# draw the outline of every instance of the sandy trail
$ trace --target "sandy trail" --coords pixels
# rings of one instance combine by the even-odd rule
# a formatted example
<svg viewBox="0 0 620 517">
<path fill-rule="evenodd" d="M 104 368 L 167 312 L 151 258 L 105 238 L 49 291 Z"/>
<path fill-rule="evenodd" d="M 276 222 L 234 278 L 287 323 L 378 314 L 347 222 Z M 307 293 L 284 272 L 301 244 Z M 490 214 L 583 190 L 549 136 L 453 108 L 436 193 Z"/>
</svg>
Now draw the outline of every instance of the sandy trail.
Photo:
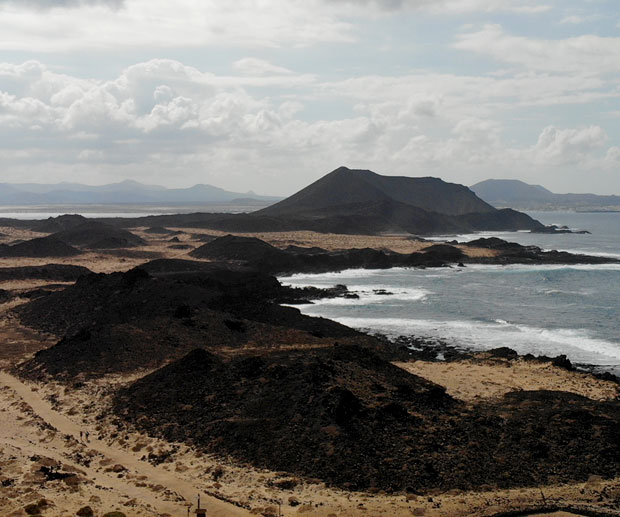
<svg viewBox="0 0 620 517">
<path fill-rule="evenodd" d="M 148 501 L 161 512 L 166 512 L 175 515 L 184 515 L 186 511 L 185 501 L 195 501 L 196 495 L 201 492 L 197 486 L 155 466 L 140 460 L 128 452 L 110 447 L 96 438 L 92 438 L 85 446 L 115 463 L 123 465 L 134 476 L 146 476 L 150 483 L 160 485 L 180 496 L 178 501 L 166 501 L 159 499 L 155 501 L 155 493 L 148 488 L 135 486 L 126 479 L 116 477 L 116 473 L 107 473 L 79 465 L 78 468 L 86 473 L 89 478 L 97 483 L 142 501 Z M 83 428 L 67 417 L 54 410 L 49 402 L 43 399 L 41 395 L 15 377 L 4 371 L 0 371 L 0 386 L 6 386 L 12 390 L 31 407 L 35 414 L 63 434 L 70 435 L 77 438 Z M 251 515 L 248 511 L 202 493 L 201 499 L 211 516 L 238 516 Z M 40 443 L 35 445 L 39 453 L 61 460 L 66 463 L 72 463 L 66 459 L 69 451 L 59 451 Z M 31 441 L 15 437 L 4 437 L 7 443 L 19 447 L 27 446 L 32 449 L 34 445 Z M 95 434 L 91 429 L 91 437 Z"/>
</svg>

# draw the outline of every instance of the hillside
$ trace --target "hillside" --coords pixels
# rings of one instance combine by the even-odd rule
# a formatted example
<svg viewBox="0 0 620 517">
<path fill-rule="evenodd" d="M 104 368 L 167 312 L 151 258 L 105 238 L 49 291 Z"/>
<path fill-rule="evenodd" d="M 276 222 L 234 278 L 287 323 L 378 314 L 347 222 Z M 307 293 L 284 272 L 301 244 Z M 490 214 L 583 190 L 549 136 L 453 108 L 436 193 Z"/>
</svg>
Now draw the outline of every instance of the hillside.
<svg viewBox="0 0 620 517">
<path fill-rule="evenodd" d="M 502 180 L 490 179 L 475 184 L 471 188 L 478 196 L 495 207 L 509 207 L 527 209 L 560 209 L 591 210 L 620 209 L 620 196 L 612 195 L 578 194 L 571 193 L 567 194 L 557 194 L 539 185 L 531 185 L 518 180 Z"/>
<path fill-rule="evenodd" d="M 256 466 L 320 480 L 345 489 L 419 493 L 433 489 L 439 490 L 531 486 L 575 480 L 585 481 L 593 471 L 609 477 L 617 474 L 620 455 L 615 453 L 620 412 L 617 402 L 598 403 L 584 397 L 563 392 L 539 391 L 517 391 L 485 404 L 467 405 L 449 396 L 442 387 L 398 368 L 364 347 L 336 345 L 329 347 L 242 357 L 227 360 L 199 349 L 118 391 L 112 408 L 119 417 L 151 436 L 160 436 L 172 442 L 184 442 L 195 448 Z"/>
<path fill-rule="evenodd" d="M 356 170 L 340 167 L 288 198 L 257 212 L 261 215 L 277 216 L 336 209 L 344 205 L 360 203 L 373 203 L 389 200 L 394 201 L 432 212 L 448 215 L 458 215 L 481 212 L 492 212 L 494 208 L 480 199 L 465 186 L 445 182 L 440 179 L 430 177 L 418 178 L 383 176 L 368 170 Z"/>
</svg>

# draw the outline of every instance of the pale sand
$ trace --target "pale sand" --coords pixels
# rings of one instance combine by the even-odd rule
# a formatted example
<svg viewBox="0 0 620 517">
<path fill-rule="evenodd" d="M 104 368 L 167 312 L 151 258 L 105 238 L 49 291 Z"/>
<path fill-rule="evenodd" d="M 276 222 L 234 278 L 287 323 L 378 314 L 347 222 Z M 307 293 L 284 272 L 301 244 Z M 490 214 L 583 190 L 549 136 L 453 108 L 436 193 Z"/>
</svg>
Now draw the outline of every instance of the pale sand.
<svg viewBox="0 0 620 517">
<path fill-rule="evenodd" d="M 381 250 L 388 250 L 406 254 L 421 251 L 440 242 L 435 242 L 419 240 L 406 235 L 368 235 L 326 234 L 309 231 L 294 231 L 292 232 L 275 232 L 235 233 L 234 235 L 258 238 L 280 248 L 285 248 L 291 245 L 306 247 L 319 247 L 331 251 L 370 248 Z M 457 246 L 469 256 L 474 257 L 488 257 L 497 255 L 496 251 L 483 248 L 470 248 L 466 246 Z M 222 236 L 228 233 L 216 231 L 198 229 L 192 232 Z M 183 232 L 183 228 L 172 228 Z M 143 233 L 137 231 L 140 235 L 144 237 Z"/>
<path fill-rule="evenodd" d="M 586 373 L 573 372 L 554 366 L 549 363 L 540 363 L 520 359 L 516 361 L 497 359 L 486 359 L 486 354 L 480 354 L 477 359 L 454 362 L 433 362 L 417 361 L 395 364 L 409 372 L 429 380 L 446 388 L 447 393 L 456 398 L 467 401 L 474 401 L 482 399 L 499 398 L 511 391 L 538 390 L 564 391 L 584 396 L 594 400 L 611 400 L 618 396 L 618 385 L 613 382 L 597 379 Z"/>
<path fill-rule="evenodd" d="M 96 431 L 54 410 L 51 403 L 44 399 L 40 393 L 5 372 L 0 372 L 0 385 L 2 389 L 2 410 L 18 401 L 18 408 L 27 415 L 31 413 L 34 421 L 30 422 L 14 418 L 5 418 L 0 432 L 2 443 L 14 451 L 27 450 L 28 455 L 37 454 L 54 459 L 84 473 L 81 485 L 72 512 L 77 511 L 83 505 L 91 501 L 93 493 L 89 490 L 92 481 L 95 485 L 95 491 L 108 491 L 113 493 L 106 496 L 98 495 L 101 500 L 100 511 L 109 511 L 119 504 L 119 500 L 133 501 L 131 513 L 137 515 L 148 515 L 150 511 L 144 503 L 148 502 L 159 514 L 166 513 L 181 515 L 185 510 L 184 502 L 193 500 L 194 495 L 201 492 L 200 486 L 180 478 L 168 471 L 154 466 L 119 448 L 109 446 L 97 437 Z M 203 499 L 211 515 L 232 516 L 250 515 L 247 511 L 204 494 Z M 91 430 L 90 441 L 86 444 L 81 444 L 76 440 L 80 431 Z M 109 465 L 120 465 L 124 466 L 122 478 L 117 472 L 106 472 L 105 467 Z M 53 428 L 44 430 L 31 425 L 39 419 Z M 25 503 L 17 498 L 13 502 L 20 505 L 14 509 L 20 508 Z M 70 510 L 64 502 L 62 510 L 68 515 Z M 4 510 L 9 514 L 13 509 L 10 504 Z M 84 457 L 91 459 L 90 464 L 80 459 Z M 80 490 L 85 490 L 89 497 L 82 495 Z M 68 435 L 74 438 L 69 440 L 62 438 Z M 160 484 L 163 489 L 153 489 Z M 135 482 L 140 479 L 146 483 Z M 59 485 L 63 482 L 51 482 Z"/>
<path fill-rule="evenodd" d="M 154 255 L 150 257 L 117 256 L 112 253 L 89 251 L 75 257 L 50 257 L 34 258 L 28 257 L 8 258 L 0 257 L 0 267 L 31 266 L 38 266 L 51 263 L 80 265 L 98 273 L 108 273 L 116 271 L 127 271 L 153 258 L 178 258 L 197 261 L 188 254 L 192 249 L 176 250 L 169 247 L 176 243 L 169 242 L 170 236 L 161 236 L 145 233 L 146 227 L 129 229 L 147 241 L 147 245 L 128 249 L 128 254 L 144 252 Z M 241 233 L 234 234 L 259 238 L 277 247 L 284 248 L 290 245 L 309 247 L 317 246 L 331 251 L 354 248 L 371 248 L 406 253 L 418 252 L 437 243 L 414 240 L 405 236 L 371 236 L 328 234 L 304 231 L 300 232 Z M 200 229 L 172 227 L 169 229 L 182 231 L 187 233 L 177 236 L 181 244 L 190 244 L 195 248 L 203 244 L 191 238 L 190 234 L 206 234 L 222 236 L 228 234 L 224 232 Z M 44 236 L 45 234 L 5 227 L 0 227 L 0 232 L 11 235 L 7 238 L 1 238 L 0 242 L 7 242 L 17 239 L 27 239 Z M 490 257 L 496 255 L 497 251 L 481 248 L 471 248 L 464 246 L 458 246 L 470 257 Z"/>
</svg>

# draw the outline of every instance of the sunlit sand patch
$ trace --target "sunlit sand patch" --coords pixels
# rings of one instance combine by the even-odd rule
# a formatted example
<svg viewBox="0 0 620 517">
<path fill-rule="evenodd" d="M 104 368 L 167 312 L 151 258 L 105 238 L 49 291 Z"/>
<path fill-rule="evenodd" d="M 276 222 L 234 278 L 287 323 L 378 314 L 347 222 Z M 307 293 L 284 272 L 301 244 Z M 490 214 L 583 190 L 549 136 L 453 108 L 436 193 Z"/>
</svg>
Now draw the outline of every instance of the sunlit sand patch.
<svg viewBox="0 0 620 517">
<path fill-rule="evenodd" d="M 616 383 L 595 378 L 590 374 L 562 369 L 551 364 L 525 360 L 476 359 L 451 362 L 427 362 L 423 361 L 399 362 L 395 364 L 409 372 L 446 387 L 447 393 L 458 399 L 471 402 L 476 400 L 500 398 L 511 391 L 538 390 L 563 391 L 583 396 L 595 400 L 612 400 L 618 396 L 619 387 Z"/>
</svg>

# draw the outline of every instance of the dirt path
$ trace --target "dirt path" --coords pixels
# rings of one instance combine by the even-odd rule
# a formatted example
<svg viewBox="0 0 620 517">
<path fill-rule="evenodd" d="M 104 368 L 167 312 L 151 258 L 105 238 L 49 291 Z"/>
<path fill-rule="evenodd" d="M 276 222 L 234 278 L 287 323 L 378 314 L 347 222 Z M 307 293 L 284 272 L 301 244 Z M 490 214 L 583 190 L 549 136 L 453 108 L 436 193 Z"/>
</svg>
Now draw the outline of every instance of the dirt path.
<svg viewBox="0 0 620 517">
<path fill-rule="evenodd" d="M 95 451 L 116 464 L 120 464 L 135 476 L 145 476 L 151 485 L 160 485 L 179 496 L 179 501 L 166 501 L 156 497 L 153 491 L 147 487 L 139 487 L 122 478 L 118 478 L 116 473 L 100 471 L 80 465 L 80 469 L 85 471 L 89 478 L 97 483 L 142 501 L 148 501 L 162 513 L 166 512 L 175 515 L 186 515 L 185 501 L 195 501 L 196 496 L 200 491 L 195 484 L 179 478 L 172 473 L 140 460 L 126 451 L 111 447 L 96 438 L 91 438 L 86 445 L 88 449 Z M 82 428 L 69 418 L 54 410 L 49 402 L 43 399 L 41 395 L 15 377 L 4 371 L 0 371 L 0 385 L 11 389 L 25 402 L 31 407 L 35 414 L 64 435 L 71 435 L 77 439 Z M 208 515 L 217 516 L 240 516 L 251 515 L 248 511 L 210 496 L 201 494 L 203 504 L 208 510 Z M 67 463 L 67 457 L 72 451 L 68 449 L 63 451 L 44 443 L 37 443 L 36 447 L 40 453 Z M 17 447 L 33 447 L 33 442 L 21 437 L 4 436 L 4 442 Z"/>
</svg>

